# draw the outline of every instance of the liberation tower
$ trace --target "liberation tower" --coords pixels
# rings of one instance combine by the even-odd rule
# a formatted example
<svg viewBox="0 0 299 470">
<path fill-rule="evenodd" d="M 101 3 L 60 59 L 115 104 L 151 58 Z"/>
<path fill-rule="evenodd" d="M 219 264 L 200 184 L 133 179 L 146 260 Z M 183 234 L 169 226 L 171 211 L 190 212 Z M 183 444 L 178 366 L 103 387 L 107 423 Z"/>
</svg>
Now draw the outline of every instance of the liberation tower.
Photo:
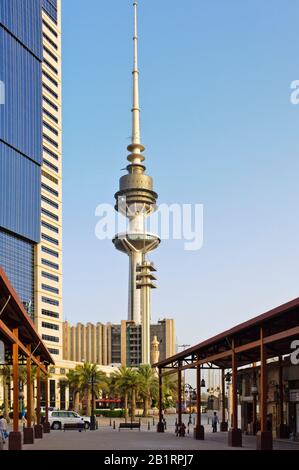
<svg viewBox="0 0 299 470">
<path fill-rule="evenodd" d="M 127 217 L 129 221 L 127 233 L 117 233 L 113 241 L 115 248 L 129 255 L 129 288 L 128 311 L 128 319 L 142 325 L 142 363 L 150 363 L 150 341 L 149 337 L 150 319 L 150 301 L 140 301 L 146 296 L 142 294 L 144 286 L 147 290 L 155 286 L 151 283 L 141 283 L 141 268 L 146 262 L 145 255 L 156 248 L 161 241 L 157 235 L 145 231 L 145 218 L 155 211 L 156 207 L 157 193 L 153 191 L 153 179 L 144 173 L 146 169 L 143 163 L 145 159 L 143 154 L 145 147 L 141 144 L 140 131 L 139 81 L 138 56 L 137 15 L 137 4 L 135 0 L 133 4 L 134 12 L 134 32 L 133 41 L 134 45 L 133 78 L 132 132 L 132 138 L 131 143 L 127 148 L 130 153 L 127 158 L 129 164 L 126 168 L 128 173 L 120 178 L 119 190 L 115 195 L 116 202 L 115 209 Z M 137 275 L 140 281 L 138 284 Z"/>
</svg>

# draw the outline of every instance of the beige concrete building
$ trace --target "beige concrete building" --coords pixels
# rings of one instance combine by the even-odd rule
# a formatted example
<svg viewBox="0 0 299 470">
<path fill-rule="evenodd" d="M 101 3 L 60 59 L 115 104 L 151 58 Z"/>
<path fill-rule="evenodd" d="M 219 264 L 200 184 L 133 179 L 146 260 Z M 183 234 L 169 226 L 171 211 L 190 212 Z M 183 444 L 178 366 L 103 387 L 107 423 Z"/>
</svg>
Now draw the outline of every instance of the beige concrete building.
<svg viewBox="0 0 299 470">
<path fill-rule="evenodd" d="M 63 322 L 63 359 L 70 361 L 84 361 L 104 365 L 119 364 L 127 366 L 138 366 L 142 361 L 142 334 L 141 325 L 137 325 L 132 321 L 124 320 L 119 324 L 103 324 L 99 323 L 95 324 L 89 323 L 86 325 L 79 323 L 75 326 L 71 326 L 68 322 Z M 154 363 L 153 358 L 163 359 L 171 356 L 175 354 L 175 340 L 174 319 L 164 319 L 150 326 L 151 348 L 152 363 Z"/>
<path fill-rule="evenodd" d="M 42 71 L 43 145 L 43 162 L 41 174 L 41 242 L 35 247 L 35 320 L 38 330 L 55 361 L 62 358 L 62 141 L 61 106 L 62 101 L 61 92 L 61 0 L 57 0 L 57 11 L 53 11 L 52 16 L 43 9 L 42 16 L 43 56 Z M 57 13 L 57 23 L 55 19 Z"/>
</svg>

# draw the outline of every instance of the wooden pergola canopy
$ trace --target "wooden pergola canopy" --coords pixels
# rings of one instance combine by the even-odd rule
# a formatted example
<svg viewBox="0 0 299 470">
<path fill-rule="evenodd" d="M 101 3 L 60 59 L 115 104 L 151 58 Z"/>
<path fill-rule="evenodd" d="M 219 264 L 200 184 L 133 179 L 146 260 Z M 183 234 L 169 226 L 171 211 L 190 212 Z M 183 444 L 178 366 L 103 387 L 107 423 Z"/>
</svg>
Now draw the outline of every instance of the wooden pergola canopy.
<svg viewBox="0 0 299 470">
<path fill-rule="evenodd" d="M 208 363 L 220 368 L 224 369 L 232 367 L 232 355 L 234 351 L 238 356 L 238 367 L 243 366 L 260 361 L 261 328 L 263 332 L 263 342 L 267 351 L 267 358 L 286 355 L 291 353 L 291 340 L 299 336 L 299 297 L 258 316 L 253 318 L 230 329 L 162 361 L 155 364 L 152 366 L 162 369 L 173 369 L 178 368 L 183 369 L 194 368 L 199 365 Z"/>
<path fill-rule="evenodd" d="M 34 324 L 25 309 L 17 294 L 13 288 L 1 266 L 0 268 L 0 338 L 4 343 L 6 347 L 11 346 L 17 342 L 19 347 L 20 353 L 26 357 L 32 356 L 32 360 L 35 364 L 41 366 L 42 371 L 47 372 L 43 365 L 54 364 L 54 361 L 47 348 L 38 333 Z M 16 336 L 14 332 L 17 328 L 19 334 Z"/>
</svg>

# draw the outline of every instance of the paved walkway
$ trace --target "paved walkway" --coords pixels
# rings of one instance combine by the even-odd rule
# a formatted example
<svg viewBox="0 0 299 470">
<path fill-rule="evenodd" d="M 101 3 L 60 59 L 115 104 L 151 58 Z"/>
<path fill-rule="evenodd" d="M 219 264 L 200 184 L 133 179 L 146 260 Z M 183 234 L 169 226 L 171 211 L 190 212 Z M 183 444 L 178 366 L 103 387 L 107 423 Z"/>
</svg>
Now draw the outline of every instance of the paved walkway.
<svg viewBox="0 0 299 470">
<path fill-rule="evenodd" d="M 183 438 L 175 436 L 173 426 L 169 426 L 167 430 L 164 434 L 157 433 L 152 425 L 150 431 L 144 423 L 140 432 L 137 430 L 122 430 L 119 432 L 118 428 L 114 429 L 109 426 L 109 421 L 103 423 L 98 430 L 82 432 L 74 431 L 53 431 L 40 440 L 35 440 L 34 445 L 27 445 L 22 448 L 25 450 L 236 450 L 227 446 L 227 433 L 212 433 L 207 429 L 205 441 L 196 441 L 191 434 Z M 299 450 L 299 443 L 288 441 L 274 440 L 274 449 L 285 450 Z M 256 444 L 256 438 L 253 436 L 243 436 L 243 450 L 255 450 Z M 189 431 L 193 430 L 193 426 L 191 426 Z"/>
</svg>

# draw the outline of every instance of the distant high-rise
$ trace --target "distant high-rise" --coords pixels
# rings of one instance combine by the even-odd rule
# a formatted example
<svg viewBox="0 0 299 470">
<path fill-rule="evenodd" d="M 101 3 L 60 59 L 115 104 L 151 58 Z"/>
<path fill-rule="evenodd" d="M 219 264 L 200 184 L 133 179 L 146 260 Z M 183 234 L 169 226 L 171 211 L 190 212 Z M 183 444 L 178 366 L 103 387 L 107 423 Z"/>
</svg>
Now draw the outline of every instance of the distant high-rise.
<svg viewBox="0 0 299 470">
<path fill-rule="evenodd" d="M 62 94 L 61 71 L 61 0 L 42 0 L 42 43 L 43 51 L 42 74 L 42 151 L 41 186 L 41 242 L 37 245 L 35 253 L 35 261 L 36 311 L 36 324 L 41 335 L 51 353 L 56 360 L 62 358 Z"/>
<path fill-rule="evenodd" d="M 119 191 L 115 194 L 116 204 L 116 210 L 125 215 L 129 220 L 129 227 L 126 233 L 118 233 L 113 241 L 116 248 L 129 256 L 129 287 L 128 320 L 133 322 L 137 325 L 141 325 L 142 335 L 142 363 L 150 363 L 150 319 L 151 315 L 150 290 L 156 286 L 151 282 L 155 279 L 151 271 L 155 271 L 153 265 L 146 260 L 146 254 L 155 249 L 161 241 L 157 235 L 145 231 L 145 218 L 155 210 L 158 195 L 153 191 L 153 179 L 144 173 L 146 169 L 143 163 L 145 159 L 142 153 L 145 149 L 141 143 L 140 132 L 139 78 L 138 59 L 137 12 L 137 4 L 134 0 L 134 33 L 133 94 L 132 117 L 132 138 L 131 143 L 128 147 L 129 154 L 128 158 L 127 174 L 121 177 Z"/>
<path fill-rule="evenodd" d="M 63 324 L 63 359 L 66 361 L 84 361 L 101 365 L 114 365 L 119 364 L 130 367 L 137 367 L 140 365 L 142 356 L 142 329 L 140 324 L 138 325 L 131 321 L 124 320 L 119 324 L 103 324 L 99 322 L 95 324 L 91 323 L 84 324 L 78 323 L 72 327 L 66 320 Z M 174 319 L 164 319 L 155 324 L 150 325 L 151 359 L 150 364 L 158 361 L 158 359 L 162 360 L 175 354 L 175 342 Z"/>
<path fill-rule="evenodd" d="M 30 315 L 34 320 L 39 331 L 54 358 L 62 357 L 62 271 L 61 144 L 61 37 L 60 0 L 0 0 L 0 80 L 3 84 L 5 95 L 0 104 L 0 264 L 4 269 Z"/>
</svg>

